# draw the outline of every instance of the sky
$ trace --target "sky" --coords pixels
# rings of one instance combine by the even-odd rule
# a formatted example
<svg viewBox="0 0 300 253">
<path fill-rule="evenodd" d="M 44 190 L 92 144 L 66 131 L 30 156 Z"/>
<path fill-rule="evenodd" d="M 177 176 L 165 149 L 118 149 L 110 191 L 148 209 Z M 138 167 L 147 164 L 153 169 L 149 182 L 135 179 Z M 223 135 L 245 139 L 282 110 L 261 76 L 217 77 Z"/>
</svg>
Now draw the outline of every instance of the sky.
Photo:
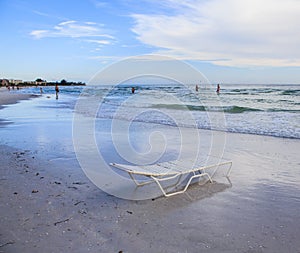
<svg viewBox="0 0 300 253">
<path fill-rule="evenodd" d="M 0 78 L 31 80 L 38 78 L 54 81 L 63 79 L 88 82 L 96 73 L 128 57 L 152 54 L 166 56 L 189 64 L 198 70 L 213 83 L 237 83 L 248 84 L 257 83 L 278 84 L 287 83 L 300 84 L 300 0 L 132 0 L 22 0 L 0 0 L 0 29 L 1 33 L 0 48 Z"/>
</svg>

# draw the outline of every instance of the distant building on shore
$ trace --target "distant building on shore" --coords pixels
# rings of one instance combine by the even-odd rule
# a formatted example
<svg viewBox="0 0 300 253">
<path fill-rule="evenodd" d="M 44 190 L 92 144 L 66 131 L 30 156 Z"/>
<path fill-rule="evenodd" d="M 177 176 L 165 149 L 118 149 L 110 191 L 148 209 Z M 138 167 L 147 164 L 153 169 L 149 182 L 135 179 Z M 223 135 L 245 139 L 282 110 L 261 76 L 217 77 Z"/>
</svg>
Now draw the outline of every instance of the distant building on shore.
<svg viewBox="0 0 300 253">
<path fill-rule="evenodd" d="M 20 84 L 24 85 L 37 85 L 37 82 L 35 81 L 25 81 Z"/>
<path fill-rule="evenodd" d="M 24 80 L 13 79 L 9 79 L 9 83 L 12 85 L 17 85 L 24 82 L 22 81 Z"/>
<path fill-rule="evenodd" d="M 23 80 L 15 79 L 0 79 L 1 86 L 13 86 L 23 83 Z"/>
<path fill-rule="evenodd" d="M 9 80 L 7 79 L 0 79 L 1 83 L 0 81 L 1 85 L 2 86 L 9 86 Z"/>
<path fill-rule="evenodd" d="M 19 86 L 26 84 L 32 85 L 36 85 L 36 81 L 24 81 L 20 79 L 0 79 L 0 85 L 3 86 L 16 86 L 21 85 Z M 46 85 L 46 82 L 45 83 Z"/>
</svg>

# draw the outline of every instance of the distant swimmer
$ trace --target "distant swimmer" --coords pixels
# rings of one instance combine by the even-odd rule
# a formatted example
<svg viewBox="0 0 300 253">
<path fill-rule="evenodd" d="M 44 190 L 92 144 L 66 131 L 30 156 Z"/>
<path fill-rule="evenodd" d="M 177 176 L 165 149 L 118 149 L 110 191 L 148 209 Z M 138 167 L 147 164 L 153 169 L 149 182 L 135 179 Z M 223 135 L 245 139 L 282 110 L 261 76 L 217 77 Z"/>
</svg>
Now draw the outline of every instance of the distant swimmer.
<svg viewBox="0 0 300 253">
<path fill-rule="evenodd" d="M 218 83 L 216 92 L 219 94 L 220 92 L 220 85 Z"/>
<path fill-rule="evenodd" d="M 135 92 L 135 88 L 133 86 L 131 90 L 132 92 L 133 95 Z"/>
<path fill-rule="evenodd" d="M 56 84 L 55 88 L 56 94 L 56 99 L 58 99 L 59 88 L 57 84 Z"/>
<path fill-rule="evenodd" d="M 195 89 L 197 93 L 199 89 L 199 88 L 197 84 L 196 84 Z"/>
</svg>

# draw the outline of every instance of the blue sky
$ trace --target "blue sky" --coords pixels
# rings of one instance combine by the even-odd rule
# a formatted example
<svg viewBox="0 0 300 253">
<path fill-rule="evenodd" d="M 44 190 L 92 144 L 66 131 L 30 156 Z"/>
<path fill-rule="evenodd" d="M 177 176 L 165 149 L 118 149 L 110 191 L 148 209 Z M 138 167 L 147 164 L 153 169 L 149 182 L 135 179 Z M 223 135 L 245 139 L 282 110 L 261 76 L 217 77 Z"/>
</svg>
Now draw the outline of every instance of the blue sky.
<svg viewBox="0 0 300 253">
<path fill-rule="evenodd" d="M 177 0 L 141 0 L 137 1 L 131 0 L 102 1 L 98 0 L 43 0 L 0 0 L 0 28 L 1 32 L 0 49 L 1 56 L 0 71 L 0 78 L 11 78 L 27 80 L 33 80 L 40 77 L 49 81 L 65 79 L 79 81 L 87 81 L 98 71 L 127 57 L 148 54 L 156 54 L 171 57 L 187 62 L 203 73 L 211 82 L 230 83 L 300 83 L 300 12 L 300 0 Z"/>
</svg>

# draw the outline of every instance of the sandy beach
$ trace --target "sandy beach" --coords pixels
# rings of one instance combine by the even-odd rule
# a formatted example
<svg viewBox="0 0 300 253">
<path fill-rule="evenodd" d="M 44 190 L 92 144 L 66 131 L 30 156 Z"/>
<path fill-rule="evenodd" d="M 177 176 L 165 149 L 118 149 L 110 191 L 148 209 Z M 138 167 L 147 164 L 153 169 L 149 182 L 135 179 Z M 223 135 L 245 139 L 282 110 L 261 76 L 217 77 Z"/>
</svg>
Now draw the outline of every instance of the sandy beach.
<svg viewBox="0 0 300 253">
<path fill-rule="evenodd" d="M 0 109 L 4 107 L 2 106 L 5 105 L 14 104 L 21 100 L 24 100 L 36 97 L 36 95 L 27 94 L 19 93 L 12 93 L 7 90 L 7 88 L 0 88 Z"/>
<path fill-rule="evenodd" d="M 162 197 L 139 201 L 121 199 L 106 193 L 91 183 L 79 165 L 72 144 L 72 108 L 64 108 L 65 98 L 61 97 L 58 101 L 41 96 L 28 100 L 31 96 L 22 94 L 15 95 L 1 90 L 0 95 L 0 119 L 11 123 L 7 124 L 0 123 L 0 217 L 0 252 L 162 252 L 243 252 L 248 253 L 273 252 L 300 252 L 299 236 L 300 232 L 300 163 L 299 159 L 300 141 L 296 139 L 280 138 L 245 134 L 227 133 L 224 156 L 234 162 L 229 182 L 217 181 L 200 187 L 196 184 L 191 186 L 186 193 L 168 198 Z M 102 147 L 105 157 L 109 161 L 116 159 L 117 155 L 110 142 L 105 142 Z M 100 130 L 101 135 L 106 136 L 109 132 L 105 127 L 110 119 L 101 119 Z M 200 135 L 208 135 L 209 131 L 199 129 Z M 171 126 L 161 126 L 172 132 Z M 1 106 L 11 104 L 8 108 Z M 223 133 L 215 132 L 216 136 Z"/>
</svg>

